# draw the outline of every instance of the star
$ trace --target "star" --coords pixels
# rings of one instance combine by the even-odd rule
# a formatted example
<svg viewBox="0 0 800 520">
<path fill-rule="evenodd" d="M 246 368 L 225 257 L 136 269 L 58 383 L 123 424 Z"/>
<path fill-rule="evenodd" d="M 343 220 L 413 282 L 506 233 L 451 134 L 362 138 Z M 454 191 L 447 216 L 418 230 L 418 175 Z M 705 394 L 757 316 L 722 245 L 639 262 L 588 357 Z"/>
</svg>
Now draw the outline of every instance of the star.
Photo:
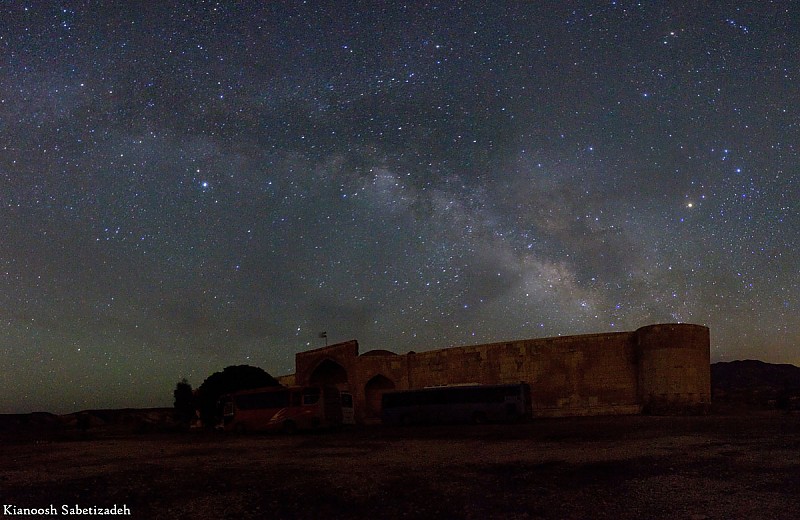
<svg viewBox="0 0 800 520">
<path fill-rule="evenodd" d="M 0 40 L 8 55 L 0 84 L 0 362 L 15 371 L 0 400 L 0 412 L 170 405 L 174 383 L 186 376 L 194 385 L 228 365 L 254 364 L 277 376 L 292 371 L 295 353 L 314 343 L 316 331 L 399 353 L 514 339 L 625 330 L 678 319 L 711 327 L 713 360 L 743 357 L 800 364 L 797 278 L 799 225 L 794 208 L 800 132 L 792 107 L 799 106 L 794 49 L 800 43 L 785 5 L 768 2 L 753 11 L 705 2 L 690 13 L 648 5 L 553 9 L 534 3 L 483 2 L 445 6 L 388 4 L 378 11 L 316 3 L 158 5 L 144 12 L 85 8 L 68 0 L 53 10 L 45 4 L 7 5 Z"/>
</svg>

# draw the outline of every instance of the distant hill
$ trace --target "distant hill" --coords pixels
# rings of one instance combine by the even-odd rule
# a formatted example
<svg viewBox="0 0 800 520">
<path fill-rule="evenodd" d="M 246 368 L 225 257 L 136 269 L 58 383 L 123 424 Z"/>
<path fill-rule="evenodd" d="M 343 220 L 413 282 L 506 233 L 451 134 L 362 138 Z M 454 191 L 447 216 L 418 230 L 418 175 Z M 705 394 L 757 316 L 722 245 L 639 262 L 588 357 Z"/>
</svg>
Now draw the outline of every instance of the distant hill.
<svg viewBox="0 0 800 520">
<path fill-rule="evenodd" d="M 102 409 L 86 410 L 60 416 L 65 425 L 87 430 L 99 427 L 106 430 L 132 431 L 138 433 L 168 429 L 175 429 L 176 425 L 173 418 L 174 412 L 173 408 L 144 408 L 140 409 L 130 408 L 122 409 Z"/>
<path fill-rule="evenodd" d="M 85 438 L 86 434 L 118 434 L 179 431 L 179 425 L 174 419 L 174 410 L 170 408 L 147 408 L 139 409 L 128 408 L 124 409 L 106 409 L 88 410 L 62 415 L 40 412 L 25 414 L 0 414 L 0 443 L 4 442 L 36 439 L 63 440 L 77 438 Z"/>
<path fill-rule="evenodd" d="M 736 361 L 715 363 L 711 365 L 712 401 L 719 403 L 733 403 L 750 405 L 769 408 L 797 408 L 800 403 L 800 367 L 789 364 L 773 364 L 755 360 Z"/>
</svg>

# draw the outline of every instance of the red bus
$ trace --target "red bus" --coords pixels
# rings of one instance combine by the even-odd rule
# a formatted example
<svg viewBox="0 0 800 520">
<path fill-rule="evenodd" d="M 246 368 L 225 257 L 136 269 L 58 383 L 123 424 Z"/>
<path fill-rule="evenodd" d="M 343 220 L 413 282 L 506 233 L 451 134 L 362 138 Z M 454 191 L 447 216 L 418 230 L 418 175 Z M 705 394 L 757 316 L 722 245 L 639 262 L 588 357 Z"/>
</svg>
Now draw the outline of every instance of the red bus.
<svg viewBox="0 0 800 520">
<path fill-rule="evenodd" d="M 260 431 L 282 431 L 290 434 L 296 431 L 335 427 L 342 424 L 342 407 L 339 391 L 334 387 L 318 386 L 306 387 L 267 387 L 240 391 L 222 396 L 221 401 L 223 413 L 221 427 L 225 431 L 243 432 Z"/>
</svg>

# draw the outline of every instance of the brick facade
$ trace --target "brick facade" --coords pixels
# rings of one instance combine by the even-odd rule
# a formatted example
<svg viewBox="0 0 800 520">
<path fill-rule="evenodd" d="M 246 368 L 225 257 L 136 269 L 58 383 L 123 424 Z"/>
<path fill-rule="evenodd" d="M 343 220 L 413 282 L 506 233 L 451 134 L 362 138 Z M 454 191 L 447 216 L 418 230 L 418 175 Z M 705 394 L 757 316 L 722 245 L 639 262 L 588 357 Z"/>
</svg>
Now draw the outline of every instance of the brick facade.
<svg viewBox="0 0 800 520">
<path fill-rule="evenodd" d="M 701 412 L 710 404 L 710 344 L 708 327 L 689 324 L 661 324 L 642 327 L 636 331 L 522 340 L 451 348 L 399 355 L 385 350 L 375 350 L 360 354 L 357 341 L 350 341 L 296 354 L 296 373 L 279 379 L 285 384 L 327 383 L 349 390 L 354 396 L 357 418 L 361 421 L 377 420 L 380 413 L 380 396 L 385 390 L 472 383 L 483 384 L 527 382 L 531 385 L 533 415 L 548 416 Z"/>
</svg>

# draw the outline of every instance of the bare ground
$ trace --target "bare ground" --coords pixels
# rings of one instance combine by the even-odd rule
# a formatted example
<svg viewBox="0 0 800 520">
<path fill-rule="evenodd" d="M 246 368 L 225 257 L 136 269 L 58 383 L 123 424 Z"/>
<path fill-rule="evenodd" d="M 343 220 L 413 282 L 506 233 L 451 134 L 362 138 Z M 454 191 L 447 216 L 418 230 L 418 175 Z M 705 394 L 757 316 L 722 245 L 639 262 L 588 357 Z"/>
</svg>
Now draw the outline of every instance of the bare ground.
<svg viewBox="0 0 800 520">
<path fill-rule="evenodd" d="M 715 519 L 800 518 L 800 414 L 752 413 L 739 415 L 694 417 L 611 417 L 542 419 L 521 425 L 450 426 L 395 428 L 374 427 L 325 434 L 229 436 L 209 433 L 82 434 L 6 439 L 0 446 L 0 505 L 34 508 L 68 505 L 108 507 L 126 505 L 134 518 L 174 519 L 249 518 L 574 518 L 623 519 L 658 518 Z"/>
</svg>

